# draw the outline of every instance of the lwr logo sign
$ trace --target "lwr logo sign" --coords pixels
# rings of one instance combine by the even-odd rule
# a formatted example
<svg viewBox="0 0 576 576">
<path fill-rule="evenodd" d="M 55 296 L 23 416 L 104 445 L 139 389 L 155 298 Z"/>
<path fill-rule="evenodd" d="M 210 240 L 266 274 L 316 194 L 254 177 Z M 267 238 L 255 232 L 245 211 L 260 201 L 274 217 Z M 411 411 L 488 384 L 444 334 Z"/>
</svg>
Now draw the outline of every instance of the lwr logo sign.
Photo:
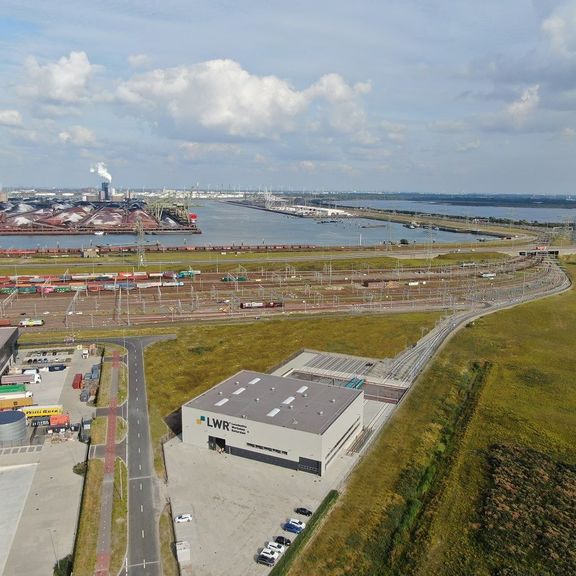
<svg viewBox="0 0 576 576">
<path fill-rule="evenodd" d="M 200 418 L 196 419 L 196 424 L 199 425 L 204 424 L 208 427 L 219 429 L 226 431 L 230 431 L 230 424 L 228 421 L 204 416 L 200 416 Z"/>
</svg>

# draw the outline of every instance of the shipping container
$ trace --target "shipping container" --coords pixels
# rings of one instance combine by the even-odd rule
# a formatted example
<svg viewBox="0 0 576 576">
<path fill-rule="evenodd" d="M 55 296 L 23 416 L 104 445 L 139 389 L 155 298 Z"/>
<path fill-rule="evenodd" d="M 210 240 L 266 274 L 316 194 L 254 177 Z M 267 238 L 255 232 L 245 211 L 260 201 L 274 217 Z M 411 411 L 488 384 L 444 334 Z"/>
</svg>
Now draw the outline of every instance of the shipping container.
<svg viewBox="0 0 576 576">
<path fill-rule="evenodd" d="M 0 319 L 0 327 L 9 327 L 12 325 L 12 321 L 10 319 L 6 319 L 2 318 L 4 319 Z"/>
<path fill-rule="evenodd" d="M 11 385 L 0 385 L 0 394 L 4 393 L 21 392 L 25 392 L 26 390 L 26 385 L 24 384 L 13 384 Z"/>
<path fill-rule="evenodd" d="M 55 405 L 31 406 L 29 405 L 19 409 L 26 414 L 27 418 L 49 416 L 56 414 L 63 414 L 63 405 Z"/>
<path fill-rule="evenodd" d="M 72 384 L 72 388 L 75 389 L 81 389 L 82 385 L 83 377 L 81 373 L 77 373 L 74 377 Z"/>
<path fill-rule="evenodd" d="M 50 426 L 69 426 L 70 422 L 70 418 L 68 414 L 54 414 L 49 417 L 49 420 Z"/>
<path fill-rule="evenodd" d="M 0 400 L 14 400 L 24 398 L 32 398 L 34 394 L 30 391 L 25 391 L 23 392 L 19 391 L 21 392 L 0 393 Z"/>
<path fill-rule="evenodd" d="M 49 426 L 50 424 L 50 417 L 33 417 L 29 419 L 29 424 L 33 427 L 45 426 Z"/>
<path fill-rule="evenodd" d="M 24 407 L 31 406 L 33 402 L 33 398 L 18 398 L 20 399 L 8 400 L 0 400 L 0 410 L 20 409 Z"/>
</svg>

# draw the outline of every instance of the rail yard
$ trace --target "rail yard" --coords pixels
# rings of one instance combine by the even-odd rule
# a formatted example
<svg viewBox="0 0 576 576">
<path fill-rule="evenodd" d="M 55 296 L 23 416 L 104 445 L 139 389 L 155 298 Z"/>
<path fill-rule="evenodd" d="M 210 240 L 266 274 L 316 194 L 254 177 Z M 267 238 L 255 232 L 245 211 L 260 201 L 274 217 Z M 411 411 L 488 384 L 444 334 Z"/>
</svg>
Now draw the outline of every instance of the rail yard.
<svg viewBox="0 0 576 576">
<path fill-rule="evenodd" d="M 550 263 L 546 255 L 528 254 L 497 261 L 467 262 L 452 265 L 411 268 L 398 265 L 395 269 L 363 268 L 351 270 L 334 270 L 327 263 L 322 271 L 308 271 L 287 264 L 247 271 L 242 265 L 226 272 L 202 271 L 193 269 L 158 272 L 137 271 L 85 273 L 54 275 L 16 275 L 0 277 L 0 314 L 5 324 L 19 325 L 28 330 L 45 327 L 50 329 L 124 326 L 206 319 L 264 318 L 273 315 L 299 313 L 372 312 L 403 311 L 413 309 L 443 309 L 454 310 L 481 306 L 541 288 L 549 281 Z"/>
</svg>

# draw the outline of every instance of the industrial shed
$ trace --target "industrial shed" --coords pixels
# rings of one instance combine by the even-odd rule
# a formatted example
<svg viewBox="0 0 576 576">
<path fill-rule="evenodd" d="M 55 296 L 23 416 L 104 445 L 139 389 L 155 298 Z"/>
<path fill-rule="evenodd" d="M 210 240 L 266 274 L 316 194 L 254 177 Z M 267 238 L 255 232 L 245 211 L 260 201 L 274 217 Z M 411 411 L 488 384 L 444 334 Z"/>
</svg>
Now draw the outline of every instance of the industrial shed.
<svg viewBox="0 0 576 576">
<path fill-rule="evenodd" d="M 361 390 L 287 378 L 250 371 L 241 371 L 182 406 L 182 439 L 185 443 L 292 469 L 323 475 L 334 458 L 360 434 L 363 428 L 363 394 Z"/>
</svg>

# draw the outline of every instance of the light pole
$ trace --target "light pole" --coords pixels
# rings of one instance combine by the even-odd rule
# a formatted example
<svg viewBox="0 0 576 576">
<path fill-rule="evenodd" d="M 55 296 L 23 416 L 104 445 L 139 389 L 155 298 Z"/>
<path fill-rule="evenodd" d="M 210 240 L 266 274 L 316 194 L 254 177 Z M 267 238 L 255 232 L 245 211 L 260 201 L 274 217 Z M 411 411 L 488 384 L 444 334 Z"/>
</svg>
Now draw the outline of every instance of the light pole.
<svg viewBox="0 0 576 576">
<path fill-rule="evenodd" d="M 55 561 L 55 562 L 59 570 L 59 560 L 56 547 L 54 540 L 53 533 L 52 535 L 53 530 L 52 529 L 48 529 L 50 536 L 54 555 Z M 56 530 L 53 531 L 56 532 Z"/>
</svg>

